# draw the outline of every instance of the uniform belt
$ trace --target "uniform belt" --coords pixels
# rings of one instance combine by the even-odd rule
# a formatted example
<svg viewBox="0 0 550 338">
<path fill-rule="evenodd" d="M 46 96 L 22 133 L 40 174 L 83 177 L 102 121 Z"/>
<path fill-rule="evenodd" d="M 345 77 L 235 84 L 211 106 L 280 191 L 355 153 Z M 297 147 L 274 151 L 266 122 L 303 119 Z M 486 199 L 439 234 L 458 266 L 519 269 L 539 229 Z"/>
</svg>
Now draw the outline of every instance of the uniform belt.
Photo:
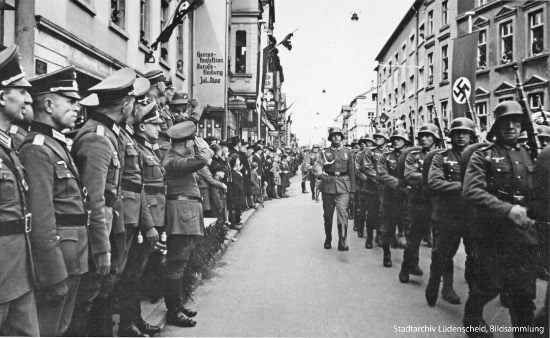
<svg viewBox="0 0 550 338">
<path fill-rule="evenodd" d="M 31 230 L 31 218 L 32 220 L 31 214 L 27 214 L 27 216 L 15 220 L 0 222 L 0 237 L 21 234 L 29 233 Z"/>
<path fill-rule="evenodd" d="M 137 194 L 141 194 L 143 187 L 143 185 L 142 184 L 134 183 L 136 182 L 122 180 L 121 184 L 121 188 L 122 190 L 132 192 Z"/>
<path fill-rule="evenodd" d="M 187 196 L 179 194 L 175 194 L 171 195 L 167 195 L 166 198 L 168 200 L 172 200 L 189 201 L 202 202 L 202 197 Z"/>
<path fill-rule="evenodd" d="M 89 218 L 89 214 L 88 213 L 78 214 L 59 214 L 55 213 L 56 221 L 56 225 L 63 226 L 87 226 L 88 224 Z"/>
<path fill-rule="evenodd" d="M 343 172 L 327 171 L 325 171 L 326 174 L 330 176 L 338 177 L 343 176 L 347 176 L 348 174 L 348 172 L 347 171 Z"/>
<path fill-rule="evenodd" d="M 104 191 L 105 205 L 105 206 L 113 208 L 116 203 L 117 199 L 117 196 L 111 192 L 109 191 Z"/>
<path fill-rule="evenodd" d="M 146 185 L 144 186 L 145 194 L 148 195 L 159 195 L 157 194 L 165 195 L 166 193 L 166 187 L 164 186 L 150 186 Z"/>
</svg>

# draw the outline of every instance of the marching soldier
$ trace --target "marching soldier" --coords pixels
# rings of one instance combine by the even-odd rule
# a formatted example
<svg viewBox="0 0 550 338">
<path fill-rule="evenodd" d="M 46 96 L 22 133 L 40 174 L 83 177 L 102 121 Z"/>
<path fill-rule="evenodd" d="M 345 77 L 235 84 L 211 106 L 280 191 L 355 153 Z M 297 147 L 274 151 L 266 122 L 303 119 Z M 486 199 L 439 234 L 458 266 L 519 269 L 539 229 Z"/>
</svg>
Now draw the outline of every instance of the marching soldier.
<svg viewBox="0 0 550 338">
<path fill-rule="evenodd" d="M 355 182 L 354 163 L 351 150 L 343 147 L 341 143 L 344 139 L 344 135 L 338 127 L 329 128 L 329 133 L 328 138 L 331 142 L 331 146 L 322 150 L 317 156 L 317 162 L 314 169 L 315 173 L 321 178 L 321 182 L 319 186 L 319 190 L 322 194 L 324 215 L 324 224 L 326 237 L 324 245 L 325 249 L 331 249 L 332 233 L 332 224 L 335 207 L 337 214 L 337 223 L 339 238 L 338 251 L 348 251 L 347 238 L 348 218 L 347 211 L 350 195 L 355 189 Z"/>
<path fill-rule="evenodd" d="M 163 162 L 166 173 L 167 197 L 166 216 L 167 250 L 167 263 L 163 274 L 165 285 L 165 300 L 168 311 L 166 320 L 168 324 L 184 327 L 196 326 L 196 322 L 189 318 L 195 316 L 197 312 L 184 308 L 183 300 L 182 277 L 193 247 L 193 242 L 196 236 L 204 236 L 204 223 L 200 191 L 194 173 L 206 165 L 208 161 L 214 154 L 205 141 L 195 136 L 196 127 L 190 120 L 173 126 L 167 133 L 172 140 L 172 147 Z"/>
<path fill-rule="evenodd" d="M 88 212 L 86 204 L 87 192 L 81 181 L 75 164 L 68 150 L 65 137 L 60 131 L 65 128 L 73 128 L 78 114 L 80 99 L 74 66 L 70 66 L 54 72 L 31 80 L 34 103 L 35 120 L 31 124 L 30 131 L 23 141 L 20 151 L 21 162 L 25 166 L 30 190 L 28 205 L 30 211 L 37 220 L 30 235 L 34 259 L 35 280 L 38 287 L 36 291 L 37 310 L 41 336 L 63 336 L 71 320 L 77 289 L 82 275 L 88 271 L 88 237 L 87 232 Z"/>
<path fill-rule="evenodd" d="M 111 265 L 111 251 L 113 255 L 113 262 L 117 262 L 119 257 L 124 254 L 125 235 L 124 222 L 117 206 L 121 204 L 120 191 L 120 178 L 123 161 L 121 154 L 123 150 L 119 148 L 120 129 L 119 125 L 132 113 L 135 101 L 133 87 L 136 77 L 135 71 L 127 67 L 114 73 L 88 91 L 97 95 L 99 105 L 89 113 L 89 119 L 79 131 L 74 141 L 72 152 L 83 182 L 89 190 L 91 215 L 89 229 L 91 253 L 90 262 L 90 271 L 82 276 L 76 300 L 76 306 L 72 322 L 66 335 L 104 335 L 108 319 L 107 317 L 108 298 L 112 285 L 105 275 L 110 272 L 114 274 L 119 273 L 119 266 Z M 85 330 L 81 325 L 87 325 Z"/>
<path fill-rule="evenodd" d="M 494 143 L 473 153 L 465 174 L 462 196 L 476 211 L 480 235 L 476 260 L 476 278 L 465 306 L 463 325 L 489 329 L 483 318 L 483 307 L 500 293 L 505 295 L 513 327 L 527 327 L 533 325 L 536 290 L 536 281 L 538 270 L 536 257 L 539 246 L 533 244 L 527 231 L 534 225 L 534 220 L 529 217 L 526 207 L 533 199 L 534 180 L 533 176 L 534 164 L 527 149 L 518 143 L 518 138 L 525 125 L 522 125 L 522 109 L 519 103 L 512 101 L 505 101 L 496 106 L 494 113 L 494 123 L 490 131 L 496 138 Z"/>
<path fill-rule="evenodd" d="M 363 171 L 363 163 L 365 154 L 368 149 L 374 145 L 373 135 L 371 133 L 367 133 L 364 137 L 359 140 L 359 144 L 361 149 L 357 154 L 354 161 L 356 178 L 356 192 L 358 195 L 357 215 L 354 220 L 354 230 L 357 231 L 358 238 L 363 238 L 364 232 L 367 209 L 367 197 L 366 182 L 367 178 Z"/>
<path fill-rule="evenodd" d="M 422 125 L 418 133 L 418 138 L 423 149 L 416 151 L 411 151 L 407 156 L 405 162 L 404 176 L 406 184 L 411 187 L 409 198 L 409 208 L 411 224 L 407 237 L 407 244 L 404 253 L 399 279 L 403 283 L 408 283 L 410 274 L 420 276 L 424 275 L 418 264 L 420 243 L 422 239 L 430 230 L 431 204 L 429 198 L 425 196 L 422 169 L 423 162 L 426 154 L 436 147 L 436 141 L 441 141 L 439 138 L 439 128 L 430 122 Z"/>
<path fill-rule="evenodd" d="M 30 241 L 28 236 L 32 229 L 31 222 L 31 215 L 28 211 L 26 197 L 28 187 L 24 177 L 23 168 L 13 147 L 13 142 L 8 132 L 12 123 L 22 120 L 26 102 L 27 88 L 31 87 L 30 83 L 25 79 L 25 74 L 19 64 L 19 49 L 15 44 L 0 52 L 0 192 L 0 202 L 2 206 L 0 212 L 0 335 L 7 336 L 40 336 L 33 285 L 32 256 L 30 250 Z"/>
<path fill-rule="evenodd" d="M 155 151 L 159 159 L 163 159 L 170 148 L 170 139 L 167 135 L 168 125 L 173 125 L 172 117 L 167 115 L 162 111 L 160 98 L 165 95 L 166 85 L 166 78 L 161 70 L 153 70 L 146 73 L 145 76 L 150 82 L 150 88 L 146 95 L 151 98 L 154 99 L 157 104 L 157 109 L 161 115 L 161 119 L 165 122 L 161 126 L 161 131 L 159 134 L 159 138 L 155 147 Z"/>
<path fill-rule="evenodd" d="M 158 234 L 164 225 L 165 195 L 164 174 L 159 160 L 153 152 L 153 147 L 162 123 L 163 123 L 154 101 L 150 100 L 141 101 L 137 99 L 135 109 L 139 112 L 134 115 L 141 121 L 134 121 L 133 128 L 127 130 L 134 133 L 131 142 L 134 147 L 126 148 L 125 168 L 129 160 L 133 162 L 135 160 L 129 157 L 128 151 L 133 154 L 133 149 L 139 154 L 136 163 L 140 163 L 139 169 L 140 184 L 143 188 L 139 197 L 135 192 L 135 198 L 130 199 L 129 203 L 136 203 L 135 200 L 140 200 L 139 205 L 125 209 L 124 217 L 127 229 L 127 236 L 133 230 L 127 228 L 138 225 L 139 231 L 130 237 L 132 242 L 128 244 L 127 262 L 116 288 L 117 292 L 120 311 L 120 323 L 119 336 L 138 336 L 142 334 L 153 335 L 160 332 L 160 327 L 146 323 L 141 316 L 141 310 L 139 298 L 139 283 L 149 256 L 153 250 L 158 239 Z M 123 196 L 129 192 L 124 189 L 132 186 L 125 182 L 125 173 L 123 173 L 122 184 Z M 136 224 L 128 223 L 127 212 L 133 212 L 132 218 L 135 219 Z"/>
<path fill-rule="evenodd" d="M 357 185 L 354 190 L 356 190 L 355 191 L 350 198 L 350 200 L 348 208 L 348 219 L 355 219 L 358 213 L 358 194 Z M 351 143 L 350 148 L 352 151 L 352 157 L 354 164 L 357 156 L 360 150 L 359 140 L 357 139 L 353 139 Z M 355 222 L 354 223 L 354 231 L 356 231 Z M 356 181 L 356 186 L 357 184 L 357 179 Z"/>
<path fill-rule="evenodd" d="M 409 140 L 408 134 L 406 130 L 402 128 L 396 128 L 393 132 L 390 138 L 393 144 L 393 150 L 385 152 L 377 161 L 376 168 L 379 183 L 383 188 L 382 212 L 383 220 L 381 242 L 383 250 L 383 263 L 384 267 L 392 267 L 391 253 L 390 246 L 394 237 L 396 232 L 396 228 L 401 231 L 400 226 L 402 219 L 403 204 L 405 203 L 407 196 L 405 192 L 398 187 L 397 168 L 397 162 L 402 153 L 407 147 Z"/>
<path fill-rule="evenodd" d="M 381 234 L 379 213 L 382 188 L 378 186 L 377 174 L 375 168 L 376 162 L 378 158 L 388 151 L 386 142 L 390 142 L 389 131 L 385 128 L 379 128 L 373 135 L 376 146 L 365 151 L 363 159 L 363 172 L 367 178 L 363 189 L 366 193 L 365 201 L 367 210 L 366 222 L 367 232 L 367 236 L 365 244 L 365 249 L 372 249 L 373 245 L 373 232 L 375 228 L 377 232 L 375 242 L 379 245 L 380 234 Z"/>
<path fill-rule="evenodd" d="M 539 149 L 541 150 L 543 149 L 550 144 L 550 126 L 542 125 L 538 125 L 536 128 L 538 144 L 539 144 Z"/>
<path fill-rule="evenodd" d="M 457 118 L 451 122 L 451 128 L 449 132 L 452 148 L 434 155 L 429 172 L 428 180 L 430 192 L 434 195 L 432 219 L 436 222 L 436 233 L 434 249 L 432 251 L 432 262 L 430 268 L 430 277 L 425 293 L 428 304 L 433 307 L 437 301 L 441 279 L 443 276 L 442 298 L 452 304 L 460 304 L 460 300 L 453 287 L 453 280 L 454 268 L 453 259 L 459 247 L 461 239 L 463 240 L 467 255 L 465 278 L 468 282 L 472 282 L 471 273 L 475 239 L 473 234 L 472 223 L 468 216 L 468 210 L 465 206 L 461 197 L 462 186 L 460 161 L 462 152 L 475 138 L 475 127 L 473 121 L 467 118 Z"/>
<path fill-rule="evenodd" d="M 27 135 L 30 127 L 30 125 L 34 118 L 34 114 L 32 106 L 33 100 L 30 94 L 28 92 L 25 96 L 25 108 L 22 113 L 23 113 L 23 120 L 18 121 L 11 125 L 9 132 L 12 138 L 14 149 L 19 150 L 20 147 Z"/>
<path fill-rule="evenodd" d="M 317 161 L 317 155 L 319 151 L 319 146 L 315 144 L 312 148 L 311 153 L 306 161 L 307 161 L 306 169 L 308 170 L 309 174 L 308 178 L 310 183 L 310 187 L 312 195 L 312 200 L 314 200 L 318 201 L 318 189 L 317 179 L 313 169 L 315 164 Z"/>
</svg>

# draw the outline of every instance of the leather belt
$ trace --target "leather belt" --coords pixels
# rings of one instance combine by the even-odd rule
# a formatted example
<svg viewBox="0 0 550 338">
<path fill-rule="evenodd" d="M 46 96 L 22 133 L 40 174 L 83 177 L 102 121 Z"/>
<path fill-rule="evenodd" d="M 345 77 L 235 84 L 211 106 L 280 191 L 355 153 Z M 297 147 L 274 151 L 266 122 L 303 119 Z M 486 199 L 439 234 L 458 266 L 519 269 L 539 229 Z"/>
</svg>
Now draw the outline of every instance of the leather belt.
<svg viewBox="0 0 550 338">
<path fill-rule="evenodd" d="M 121 185 L 121 190 L 126 191 L 132 192 L 137 194 L 141 194 L 143 187 L 143 185 L 142 184 L 134 183 L 136 182 L 122 180 Z"/>
<path fill-rule="evenodd" d="M 31 224 L 32 218 L 30 213 L 25 216 L 19 219 L 1 222 L 0 223 L 0 237 L 21 234 L 29 233 L 32 228 Z"/>
<path fill-rule="evenodd" d="M 330 176 L 338 177 L 343 176 L 347 176 L 348 174 L 348 172 L 347 171 L 343 172 L 326 171 L 325 171 L 326 174 Z"/>
<path fill-rule="evenodd" d="M 113 208 L 116 203 L 117 199 L 117 196 L 111 192 L 109 191 L 104 191 L 105 205 L 105 206 Z"/>
<path fill-rule="evenodd" d="M 87 226 L 89 223 L 89 213 L 77 214 L 59 214 L 55 213 L 56 221 L 56 225 L 63 226 Z"/>
<path fill-rule="evenodd" d="M 202 197 L 185 196 L 185 195 L 178 194 L 174 194 L 172 195 L 167 195 L 166 198 L 168 200 L 174 200 L 187 201 L 202 202 Z"/>
<path fill-rule="evenodd" d="M 145 194 L 148 195 L 159 195 L 157 194 L 165 195 L 166 193 L 166 187 L 164 186 L 150 186 L 146 185 L 144 186 Z"/>
</svg>

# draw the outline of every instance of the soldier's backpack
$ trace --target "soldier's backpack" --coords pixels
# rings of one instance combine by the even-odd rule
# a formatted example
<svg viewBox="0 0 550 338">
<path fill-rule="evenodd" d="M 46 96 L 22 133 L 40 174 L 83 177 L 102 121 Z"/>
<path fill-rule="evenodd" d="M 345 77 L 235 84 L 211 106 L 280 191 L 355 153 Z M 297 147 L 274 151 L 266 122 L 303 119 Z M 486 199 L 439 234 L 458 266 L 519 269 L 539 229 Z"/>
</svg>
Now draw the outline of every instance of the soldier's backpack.
<svg viewBox="0 0 550 338">
<path fill-rule="evenodd" d="M 427 190 L 428 184 L 428 180 L 429 172 L 434 156 L 438 153 L 440 153 L 445 151 L 448 150 L 443 148 L 439 148 L 433 150 L 429 152 L 428 153 L 424 159 L 422 171 L 424 185 Z"/>
<path fill-rule="evenodd" d="M 396 170 L 397 171 L 398 185 L 400 187 L 406 187 L 406 183 L 405 181 L 404 174 L 406 158 L 409 153 L 413 151 L 418 151 L 422 149 L 422 147 L 418 146 L 414 146 L 416 147 L 411 147 L 404 150 L 399 157 Z"/>
<path fill-rule="evenodd" d="M 492 143 L 475 143 L 465 148 L 461 155 L 460 165 L 461 169 L 461 177 L 462 183 L 463 183 L 467 167 L 470 159 L 473 153 L 477 150 L 483 147 L 489 146 Z"/>
</svg>

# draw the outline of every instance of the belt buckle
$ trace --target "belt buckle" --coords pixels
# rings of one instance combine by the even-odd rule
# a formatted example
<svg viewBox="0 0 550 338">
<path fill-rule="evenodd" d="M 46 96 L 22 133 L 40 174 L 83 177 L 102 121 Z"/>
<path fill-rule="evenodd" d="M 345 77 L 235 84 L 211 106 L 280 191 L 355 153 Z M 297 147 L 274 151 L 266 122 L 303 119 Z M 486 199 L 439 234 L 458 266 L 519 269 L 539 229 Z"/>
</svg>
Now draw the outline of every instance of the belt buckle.
<svg viewBox="0 0 550 338">
<path fill-rule="evenodd" d="M 340 172 L 337 171 L 334 173 L 336 177 L 339 177 L 340 176 Z"/>
<path fill-rule="evenodd" d="M 32 213 L 27 213 L 24 217 L 25 233 L 30 233 L 32 229 Z"/>
</svg>

